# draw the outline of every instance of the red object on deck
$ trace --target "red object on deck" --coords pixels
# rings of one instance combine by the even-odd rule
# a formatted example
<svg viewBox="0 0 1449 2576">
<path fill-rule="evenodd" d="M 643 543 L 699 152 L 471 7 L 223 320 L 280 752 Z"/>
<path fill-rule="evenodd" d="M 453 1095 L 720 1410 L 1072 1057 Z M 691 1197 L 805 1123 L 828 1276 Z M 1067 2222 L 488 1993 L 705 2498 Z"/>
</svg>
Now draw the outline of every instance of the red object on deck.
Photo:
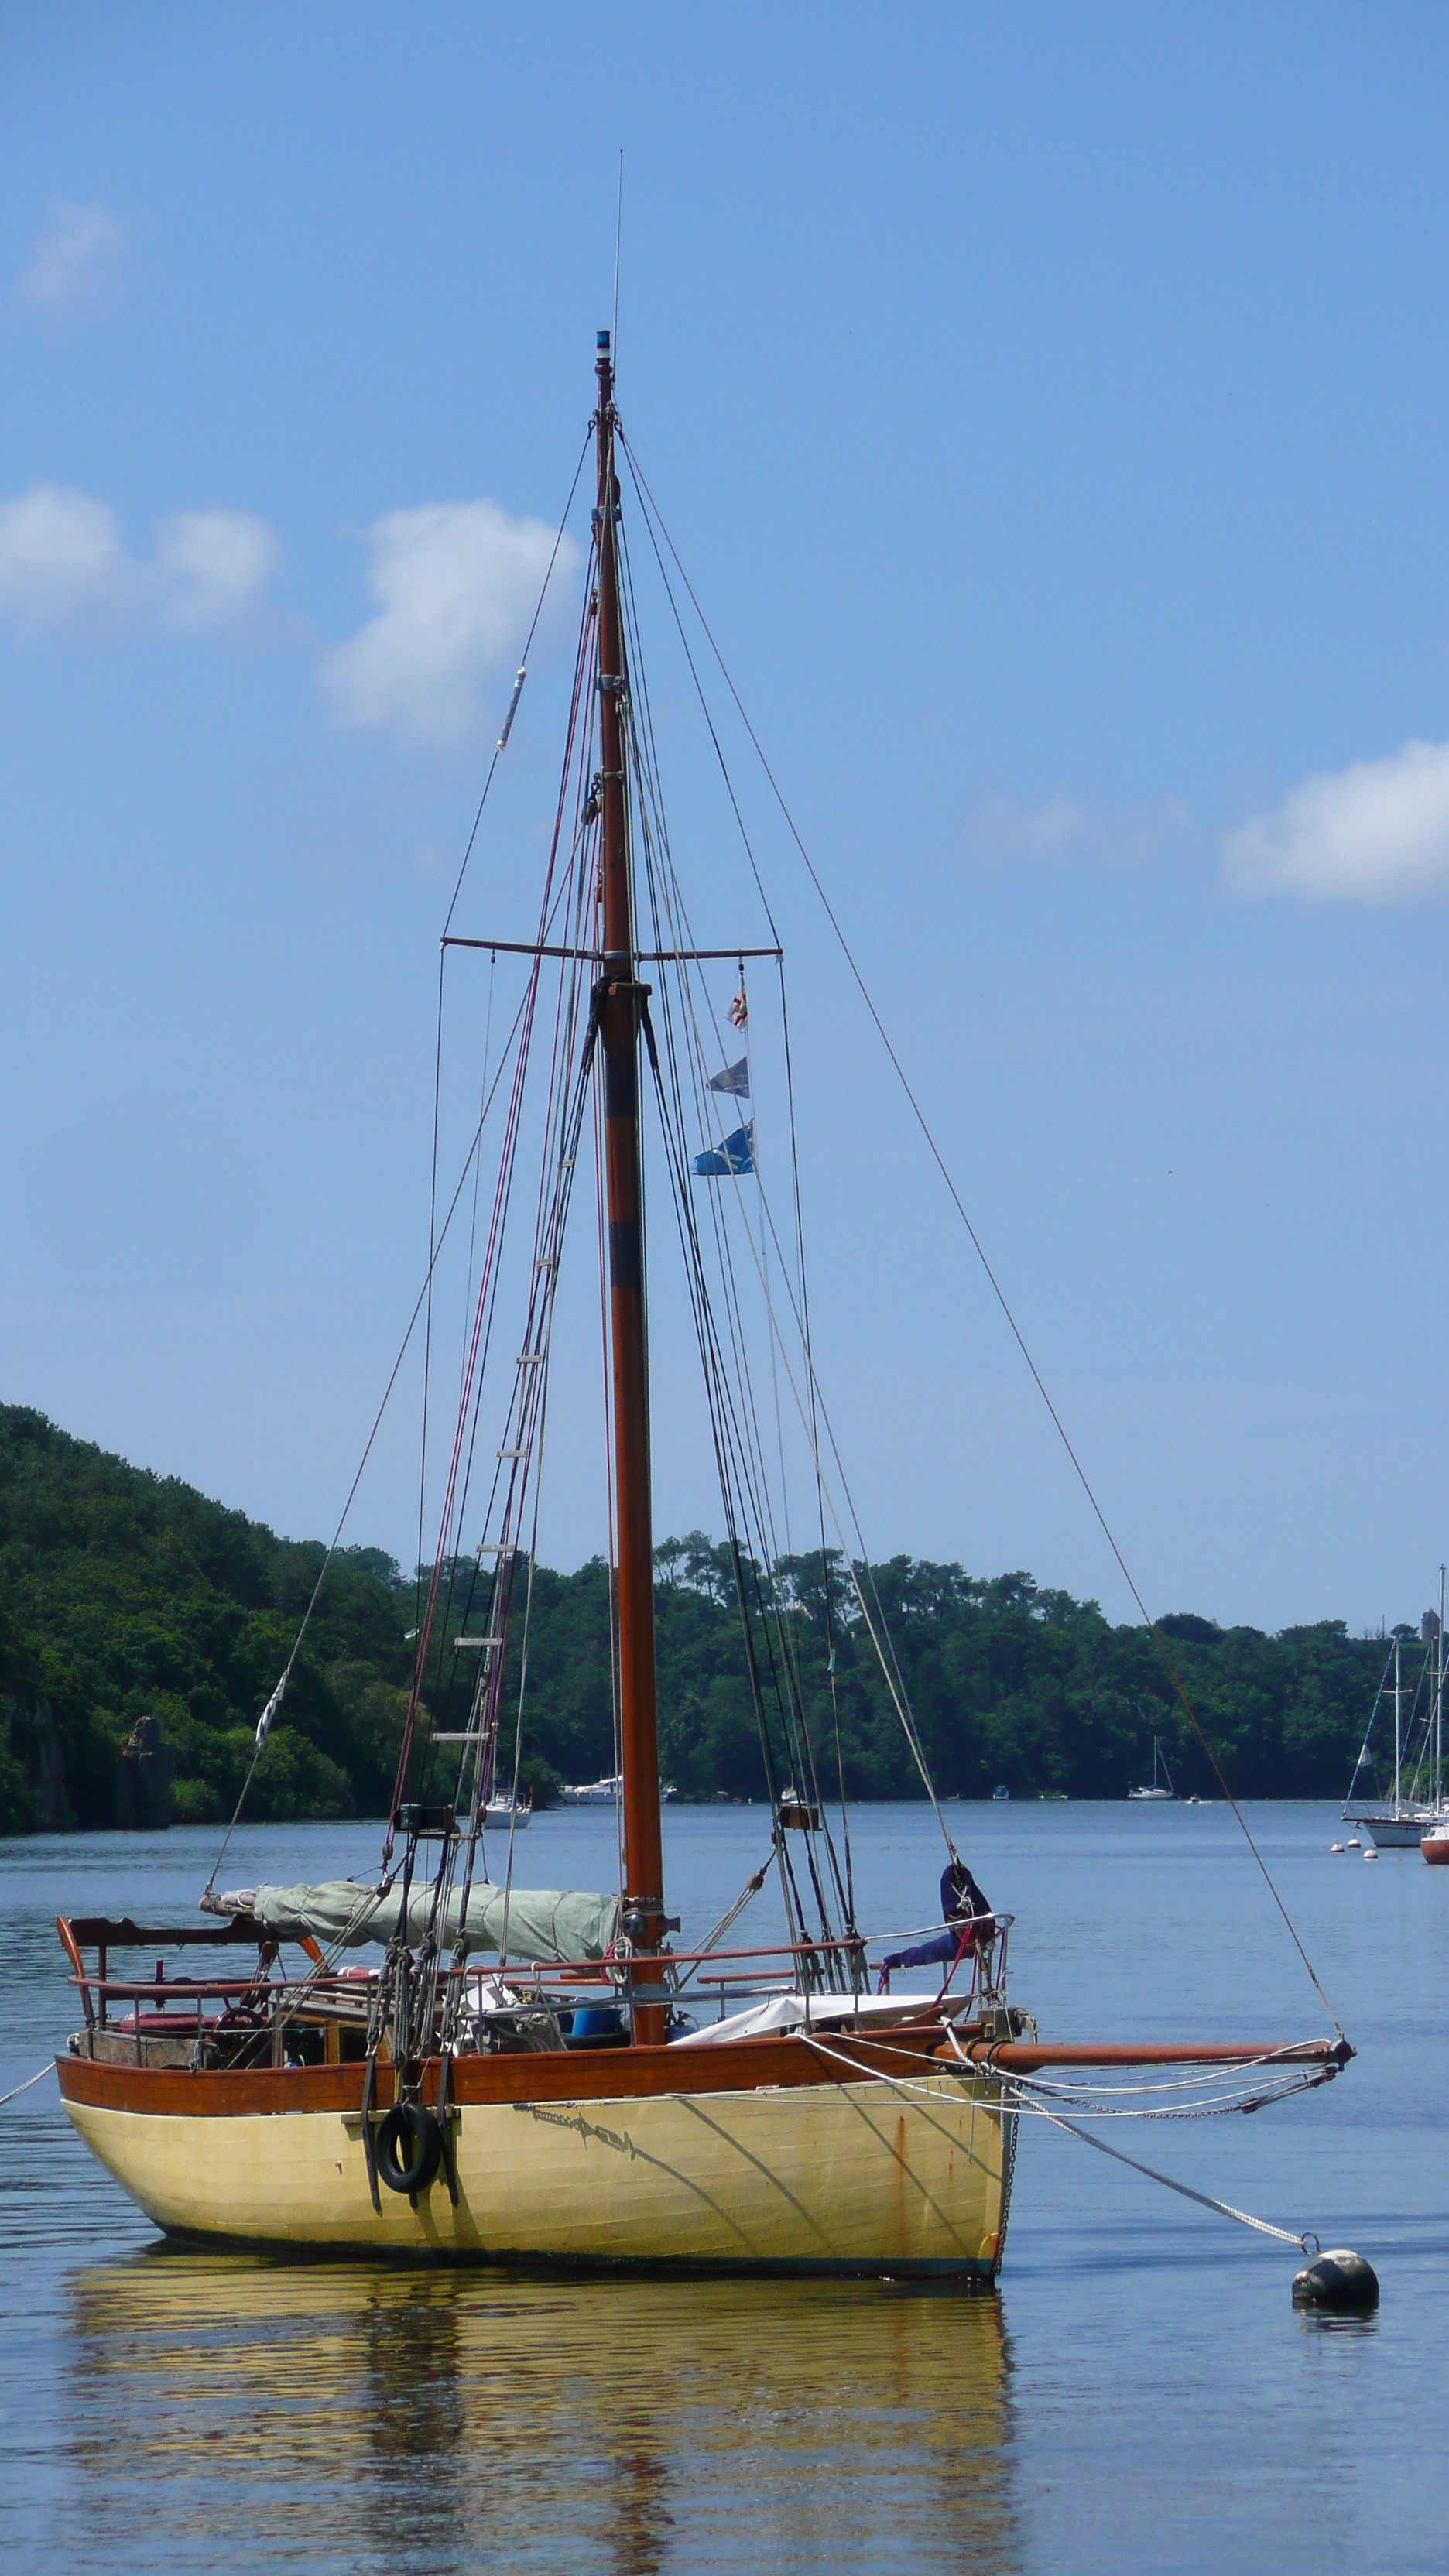
<svg viewBox="0 0 1449 2576">
<path fill-rule="evenodd" d="M 199 2028 L 196 2010 L 171 2012 L 163 2010 L 149 2013 L 132 2011 L 109 2024 L 111 2030 L 129 2035 L 136 2033 L 138 2018 L 141 2038 L 174 2034 L 194 2036 Z"/>
</svg>

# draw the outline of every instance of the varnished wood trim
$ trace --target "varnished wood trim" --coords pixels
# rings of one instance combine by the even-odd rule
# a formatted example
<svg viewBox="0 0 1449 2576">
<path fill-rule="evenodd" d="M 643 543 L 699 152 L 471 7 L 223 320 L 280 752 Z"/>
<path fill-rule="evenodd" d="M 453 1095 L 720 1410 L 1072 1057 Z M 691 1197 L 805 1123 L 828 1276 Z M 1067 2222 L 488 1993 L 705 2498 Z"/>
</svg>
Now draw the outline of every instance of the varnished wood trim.
<svg viewBox="0 0 1449 2576">
<path fill-rule="evenodd" d="M 917 2031 L 900 2030 L 889 2042 L 830 2031 L 828 2057 L 792 2035 L 776 2034 L 681 2051 L 668 2047 L 637 2047 L 585 2052 L 525 2052 L 455 2059 L 449 2089 L 458 2105 L 600 2100 L 840 2085 L 861 2072 L 938 2076 L 945 2070 L 932 2059 L 940 2024 Z M 66 2055 L 56 2060 L 62 2098 L 96 2107 L 163 2116 L 219 2117 L 314 2112 L 360 2113 L 364 2071 L 362 2063 L 289 2069 L 187 2070 L 113 2065 Z M 393 2099 L 392 2069 L 379 2063 L 374 2098 L 379 2109 Z M 437 2100 L 437 2060 L 424 2069 L 423 2099 Z"/>
<path fill-rule="evenodd" d="M 247 1944 L 259 1947 L 270 1939 L 264 1927 L 250 1916 L 215 1917 L 200 1925 L 168 1926 L 138 1925 L 132 1918 L 78 1917 L 68 1919 L 70 1931 L 81 1948 L 172 1947 L 202 1947 Z"/>
<path fill-rule="evenodd" d="M 94 2027 L 95 2015 L 90 1987 L 86 1980 L 83 1960 L 70 1923 L 62 1914 L 55 1918 L 55 1928 L 72 1966 L 79 1990 L 87 2028 Z"/>
</svg>

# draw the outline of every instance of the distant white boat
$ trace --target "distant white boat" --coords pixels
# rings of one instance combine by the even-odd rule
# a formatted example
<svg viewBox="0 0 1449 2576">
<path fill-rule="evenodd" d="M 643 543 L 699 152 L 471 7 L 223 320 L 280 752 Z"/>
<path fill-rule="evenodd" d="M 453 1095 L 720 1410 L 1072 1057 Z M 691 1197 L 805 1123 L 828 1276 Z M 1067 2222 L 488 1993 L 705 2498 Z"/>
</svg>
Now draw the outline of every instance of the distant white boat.
<svg viewBox="0 0 1449 2576">
<path fill-rule="evenodd" d="M 566 1806 L 581 1806 L 617 1804 L 623 1785 L 622 1774 L 602 1778 L 592 1784 L 560 1785 L 558 1792 L 559 1803 Z M 662 1800 L 667 1803 L 676 1800 L 677 1792 L 673 1786 L 663 1785 L 660 1792 Z"/>
<path fill-rule="evenodd" d="M 1154 1771 L 1152 1784 L 1130 1788 L 1128 1794 L 1131 1801 L 1172 1801 L 1176 1795 L 1165 1758 L 1162 1754 L 1160 1739 L 1153 1737 Z M 1159 1781 L 1159 1771 L 1163 1777 Z"/>
<path fill-rule="evenodd" d="M 488 1799 L 485 1814 L 485 1824 L 490 1828 L 510 1830 L 515 1832 L 527 1829 L 531 1819 L 532 1807 L 531 1800 L 515 1804 L 509 1797 L 501 1796 Z"/>
<path fill-rule="evenodd" d="M 1444 1572 L 1441 1567 L 1440 1612 L 1426 1611 L 1421 1624 L 1422 1664 L 1411 1682 L 1404 1672 L 1403 1640 L 1397 1633 L 1383 1673 L 1343 1811 L 1344 1820 L 1363 1830 L 1379 1848 L 1421 1848 L 1432 1829 L 1449 1819 L 1449 1804 L 1444 1791 L 1443 1740 L 1445 1672 L 1444 1647 Z M 1394 1746 L 1392 1793 L 1387 1800 L 1365 1800 L 1357 1793 L 1360 1777 L 1374 1774 L 1370 1746 L 1379 1709 L 1392 1697 Z"/>
</svg>

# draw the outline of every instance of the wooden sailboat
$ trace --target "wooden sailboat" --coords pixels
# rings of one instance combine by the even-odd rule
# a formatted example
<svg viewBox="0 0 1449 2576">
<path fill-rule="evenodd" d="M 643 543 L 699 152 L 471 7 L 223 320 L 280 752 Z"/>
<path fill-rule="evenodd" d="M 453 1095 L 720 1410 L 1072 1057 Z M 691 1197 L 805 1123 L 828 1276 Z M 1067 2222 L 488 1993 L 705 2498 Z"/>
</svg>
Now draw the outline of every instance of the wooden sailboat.
<svg viewBox="0 0 1449 2576">
<path fill-rule="evenodd" d="M 454 1637 L 474 1654 L 466 1723 L 455 1731 L 431 1719 L 424 1688 L 445 1629 L 441 1543 L 424 1623 L 392 1817 L 376 1881 L 238 1891 L 190 1926 L 61 1917 L 58 1927 L 80 1996 L 83 2020 L 57 2061 L 65 2107 L 85 2143 L 161 2229 L 193 2237 L 442 2257 L 996 2277 L 1010 2212 L 1018 2080 L 1060 2066 L 1259 2064 L 1259 2045 L 1050 2046 L 1005 1995 L 1009 1919 L 964 1898 L 948 1833 L 946 1923 L 920 1953 L 934 1971 L 917 1993 L 876 1993 L 847 1878 L 832 1883 L 817 1788 L 806 1770 L 770 1782 L 773 1841 L 789 1936 L 773 1948 L 679 1947 L 665 1898 L 657 1738 L 648 1371 L 639 1106 L 642 1049 L 660 1076 L 641 965 L 720 953 L 640 945 L 630 808 L 643 774 L 629 709 L 612 351 L 599 334 L 593 575 L 575 702 L 597 709 L 578 832 L 577 903 L 560 936 L 546 904 L 529 958 L 587 968 L 585 1017 L 560 1116 L 509 1429 L 498 1451 L 501 1503 L 481 1630 Z M 519 1889 L 481 1869 L 509 1626 L 527 1570 L 513 1500 L 537 1432 L 562 1206 L 587 1099 L 598 1104 L 607 1252 L 621 1883 L 614 1894 Z M 1271 2055 L 1317 2081 L 1341 2064 L 1346 2044 L 1315 2040 Z M 124 1972 L 127 1956 L 210 1950 L 193 1974 Z M 720 1976 L 720 2019 L 692 2024 L 686 2009 L 706 1967 Z M 441 1747 L 453 1745 L 461 1784 L 429 1798 Z M 749 1640 L 748 1562 L 734 1545 Z M 447 1491 L 453 1509 L 468 1390 Z M 347 1964 L 370 1944 L 382 1964 Z M 801 1886 L 820 1900 L 807 1923 Z"/>
</svg>

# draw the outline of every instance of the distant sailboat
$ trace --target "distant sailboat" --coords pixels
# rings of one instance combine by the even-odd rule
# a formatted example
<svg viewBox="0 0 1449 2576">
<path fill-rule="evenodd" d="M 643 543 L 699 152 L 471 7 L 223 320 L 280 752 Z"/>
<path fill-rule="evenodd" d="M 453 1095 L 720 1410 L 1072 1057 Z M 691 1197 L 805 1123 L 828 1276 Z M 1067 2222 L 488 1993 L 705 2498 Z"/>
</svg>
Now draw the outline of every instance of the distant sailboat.
<svg viewBox="0 0 1449 2576">
<path fill-rule="evenodd" d="M 1133 1787 L 1127 1792 L 1131 1801 L 1172 1801 L 1176 1796 L 1165 1757 L 1162 1753 L 1160 1738 L 1154 1736 L 1153 1743 L 1154 1760 L 1152 1784 Z"/>
<path fill-rule="evenodd" d="M 1421 1625 L 1422 1662 L 1417 1673 L 1406 1681 L 1403 1639 L 1397 1633 L 1383 1672 L 1342 1813 L 1345 1820 L 1360 1828 L 1381 1848 L 1421 1847 L 1433 1828 L 1449 1820 L 1444 1791 L 1443 1744 L 1445 1568 L 1441 1567 L 1440 1610 L 1425 1612 Z M 1394 1745 L 1392 1793 L 1387 1800 L 1355 1797 L 1360 1778 L 1375 1771 L 1370 1749 L 1380 1711 L 1392 1700 Z"/>
<path fill-rule="evenodd" d="M 513 1832 L 526 1830 L 531 1820 L 532 1808 L 531 1796 L 527 1801 L 517 1801 L 508 1793 L 488 1798 L 483 1819 L 488 1827 Z"/>
</svg>

